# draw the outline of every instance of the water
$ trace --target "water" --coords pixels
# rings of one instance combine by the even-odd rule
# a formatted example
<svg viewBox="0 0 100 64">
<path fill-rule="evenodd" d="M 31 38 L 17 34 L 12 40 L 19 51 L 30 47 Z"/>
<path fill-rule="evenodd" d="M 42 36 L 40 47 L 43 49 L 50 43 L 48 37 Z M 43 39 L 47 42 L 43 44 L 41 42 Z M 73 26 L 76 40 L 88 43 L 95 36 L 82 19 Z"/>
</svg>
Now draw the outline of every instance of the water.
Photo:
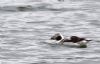
<svg viewBox="0 0 100 64">
<path fill-rule="evenodd" d="M 79 1 L 81 0 L 67 0 L 60 2 L 59 2 L 55 0 L 0 0 L 0 63 L 3 64 L 99 64 L 100 62 L 100 1 L 98 0 L 85 0 Z M 59 32 L 66 36 L 76 35 L 85 37 L 94 40 L 90 43 L 89 43 L 87 48 L 78 48 L 74 46 L 60 45 L 54 45 L 46 43 L 44 42 L 47 40 L 54 34 L 56 33 Z"/>
</svg>

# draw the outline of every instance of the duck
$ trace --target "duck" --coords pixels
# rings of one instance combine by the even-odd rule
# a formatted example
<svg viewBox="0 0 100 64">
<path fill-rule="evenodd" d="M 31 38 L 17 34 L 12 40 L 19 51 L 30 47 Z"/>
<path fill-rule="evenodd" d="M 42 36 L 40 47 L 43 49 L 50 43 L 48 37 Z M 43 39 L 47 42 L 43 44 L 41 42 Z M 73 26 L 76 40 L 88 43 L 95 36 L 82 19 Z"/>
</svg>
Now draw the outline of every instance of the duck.
<svg viewBox="0 0 100 64">
<path fill-rule="evenodd" d="M 92 40 L 84 38 L 85 37 L 73 36 L 68 37 L 70 38 L 65 38 L 61 33 L 57 33 L 55 34 L 49 39 L 59 41 L 59 43 L 63 45 L 65 42 L 70 42 L 75 43 L 79 45 L 79 47 L 87 47 L 87 43 L 91 41 L 92 41 Z"/>
</svg>

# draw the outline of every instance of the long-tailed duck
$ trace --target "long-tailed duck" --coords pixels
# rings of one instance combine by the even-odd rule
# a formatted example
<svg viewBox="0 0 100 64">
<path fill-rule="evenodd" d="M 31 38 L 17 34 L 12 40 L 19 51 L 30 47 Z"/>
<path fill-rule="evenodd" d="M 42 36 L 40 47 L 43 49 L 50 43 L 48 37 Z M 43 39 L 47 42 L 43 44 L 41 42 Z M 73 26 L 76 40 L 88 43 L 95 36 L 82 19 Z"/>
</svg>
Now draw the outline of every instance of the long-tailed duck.
<svg viewBox="0 0 100 64">
<path fill-rule="evenodd" d="M 66 42 L 70 42 L 79 44 L 80 48 L 82 45 L 82 47 L 86 47 L 88 42 L 92 41 L 90 40 L 88 40 L 88 39 L 76 36 L 72 36 L 68 39 L 69 38 L 65 38 L 59 33 L 57 33 L 55 34 L 49 39 L 59 41 L 60 44 L 62 44 Z"/>
</svg>

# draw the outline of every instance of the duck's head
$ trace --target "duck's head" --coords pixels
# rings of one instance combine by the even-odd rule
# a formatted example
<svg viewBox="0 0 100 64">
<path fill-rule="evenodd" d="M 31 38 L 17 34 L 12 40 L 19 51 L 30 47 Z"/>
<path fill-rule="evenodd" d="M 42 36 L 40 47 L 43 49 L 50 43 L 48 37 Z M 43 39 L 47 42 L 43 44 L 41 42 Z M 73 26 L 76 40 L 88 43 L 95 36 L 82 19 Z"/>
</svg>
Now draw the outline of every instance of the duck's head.
<svg viewBox="0 0 100 64">
<path fill-rule="evenodd" d="M 59 41 L 59 40 L 63 39 L 63 36 L 59 33 L 54 34 L 50 39 L 53 40 L 55 40 Z"/>
</svg>

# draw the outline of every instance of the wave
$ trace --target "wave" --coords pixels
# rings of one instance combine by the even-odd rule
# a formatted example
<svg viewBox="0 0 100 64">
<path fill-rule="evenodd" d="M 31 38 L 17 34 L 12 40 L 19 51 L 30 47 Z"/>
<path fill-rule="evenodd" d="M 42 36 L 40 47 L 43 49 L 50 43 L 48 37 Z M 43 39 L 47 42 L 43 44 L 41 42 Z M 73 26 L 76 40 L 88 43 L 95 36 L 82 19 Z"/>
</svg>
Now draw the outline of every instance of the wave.
<svg viewBox="0 0 100 64">
<path fill-rule="evenodd" d="M 75 8 L 71 7 L 70 8 L 68 7 L 64 8 L 66 7 L 61 7 L 57 8 L 52 6 L 52 4 L 42 3 L 42 4 L 28 5 L 12 5 L 0 6 L 0 11 L 13 12 L 19 12 L 32 11 L 70 11 L 83 10 L 79 7 L 80 8 L 73 7 Z"/>
</svg>

